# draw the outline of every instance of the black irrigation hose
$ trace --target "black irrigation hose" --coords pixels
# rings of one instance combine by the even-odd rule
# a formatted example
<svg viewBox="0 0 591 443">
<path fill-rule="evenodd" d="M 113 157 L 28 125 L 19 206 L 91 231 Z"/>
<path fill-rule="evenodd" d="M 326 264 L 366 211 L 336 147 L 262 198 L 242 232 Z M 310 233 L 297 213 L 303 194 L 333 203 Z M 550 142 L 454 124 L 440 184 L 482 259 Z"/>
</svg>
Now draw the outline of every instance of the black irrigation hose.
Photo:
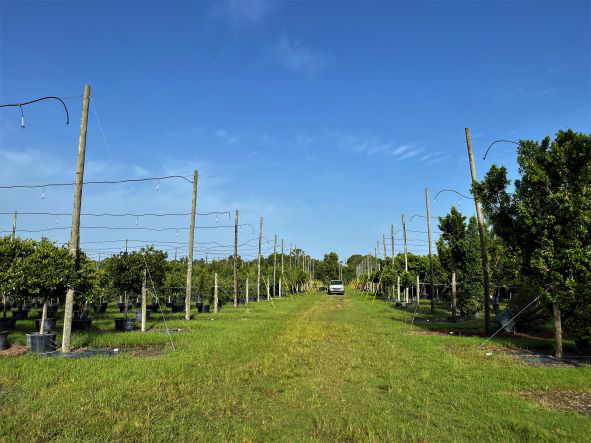
<svg viewBox="0 0 591 443">
<path fill-rule="evenodd" d="M 8 104 L 0 105 L 0 108 L 5 107 L 19 107 L 21 111 L 22 123 L 23 128 L 24 126 L 24 114 L 22 108 L 24 106 L 41 101 L 51 99 L 58 100 L 63 106 L 66 113 L 66 124 L 69 125 L 69 113 L 66 105 L 62 99 L 58 97 L 54 96 L 48 96 L 36 99 L 26 102 L 14 104 Z"/>
</svg>

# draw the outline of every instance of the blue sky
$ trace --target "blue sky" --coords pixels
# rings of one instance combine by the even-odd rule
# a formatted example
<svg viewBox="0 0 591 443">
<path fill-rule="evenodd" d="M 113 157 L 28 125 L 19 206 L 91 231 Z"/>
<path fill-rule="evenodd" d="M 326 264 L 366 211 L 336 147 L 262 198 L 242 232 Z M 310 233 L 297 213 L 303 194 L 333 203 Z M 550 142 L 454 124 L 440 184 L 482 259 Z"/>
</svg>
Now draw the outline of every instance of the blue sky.
<svg viewBox="0 0 591 443">
<path fill-rule="evenodd" d="M 26 128 L 21 130 L 18 108 L 0 109 L 0 184 L 41 183 L 73 180 L 84 83 L 92 84 L 93 104 L 89 120 L 86 180 L 137 178 L 200 171 L 198 211 L 239 210 L 241 222 L 256 225 L 260 216 L 265 218 L 264 235 L 270 240 L 274 234 L 318 257 L 332 249 L 344 258 L 354 253 L 371 252 L 393 222 L 399 230 L 401 213 L 425 215 L 425 187 L 433 195 L 443 188 L 468 193 L 470 180 L 463 128 L 471 127 L 478 173 L 481 178 L 492 162 L 507 165 L 515 175 L 514 148 L 512 144 L 497 144 L 486 162 L 481 157 L 491 140 L 541 138 L 564 127 L 589 132 L 591 120 L 591 3 L 584 1 L 409 2 L 220 0 L 215 2 L 4 2 L 0 3 L 0 103 L 12 103 L 48 95 L 66 96 L 72 123 L 66 127 L 63 112 L 56 103 L 46 102 L 24 108 Z M 87 186 L 84 191 L 83 212 L 161 212 L 190 210 L 191 186 L 184 181 L 117 186 Z M 163 219 L 84 219 L 81 239 L 85 248 L 104 255 L 121 247 L 123 238 L 186 243 L 187 232 L 100 231 L 83 226 L 187 227 L 187 217 Z M 44 190 L 0 190 L 0 211 L 71 212 L 72 189 L 53 188 Z M 232 229 L 197 229 L 197 256 L 230 252 L 207 242 L 232 244 Z M 444 215 L 453 204 L 472 215 L 473 203 L 446 192 L 431 203 L 432 216 Z M 19 228 L 34 229 L 69 226 L 68 217 L 21 216 Z M 198 216 L 197 226 L 217 226 L 230 223 L 227 216 Z M 412 252 L 426 252 L 426 234 L 410 233 Z M 407 228 L 424 232 L 426 220 L 415 217 Z M 257 236 L 248 225 L 240 230 L 241 243 Z M 1 215 L 0 230 L 10 230 L 12 216 Z M 50 234 L 57 241 L 66 241 L 69 233 L 65 229 Z M 254 257 L 254 241 L 241 248 L 244 256 Z M 114 243 L 84 244 L 105 239 Z"/>
</svg>

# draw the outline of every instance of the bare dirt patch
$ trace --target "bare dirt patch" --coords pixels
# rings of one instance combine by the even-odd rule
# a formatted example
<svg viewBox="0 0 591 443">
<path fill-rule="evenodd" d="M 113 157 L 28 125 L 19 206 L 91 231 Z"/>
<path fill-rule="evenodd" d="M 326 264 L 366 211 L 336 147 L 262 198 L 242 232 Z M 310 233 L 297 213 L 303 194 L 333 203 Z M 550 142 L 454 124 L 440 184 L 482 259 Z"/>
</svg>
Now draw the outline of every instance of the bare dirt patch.
<svg viewBox="0 0 591 443">
<path fill-rule="evenodd" d="M 25 353 L 27 353 L 27 347 L 22 345 L 17 344 L 13 344 L 13 345 L 6 349 L 0 349 L 0 356 L 14 357 L 15 356 L 21 355 Z"/>
<path fill-rule="evenodd" d="M 163 354 L 165 350 L 165 346 L 148 346 L 144 347 L 140 347 L 123 349 L 124 353 L 133 357 L 148 357 L 157 356 Z"/>
<path fill-rule="evenodd" d="M 523 391 L 519 394 L 525 398 L 552 409 L 570 411 L 574 411 L 584 415 L 591 416 L 591 392 L 581 391 Z"/>
</svg>

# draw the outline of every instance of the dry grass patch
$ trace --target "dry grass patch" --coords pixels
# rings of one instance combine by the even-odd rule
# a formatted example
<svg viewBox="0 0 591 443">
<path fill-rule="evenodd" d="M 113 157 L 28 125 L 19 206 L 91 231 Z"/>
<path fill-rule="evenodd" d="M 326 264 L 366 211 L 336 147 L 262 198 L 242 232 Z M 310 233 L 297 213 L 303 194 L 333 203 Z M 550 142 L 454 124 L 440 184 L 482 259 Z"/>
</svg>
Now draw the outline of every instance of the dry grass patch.
<svg viewBox="0 0 591 443">
<path fill-rule="evenodd" d="M 570 411 L 574 411 L 586 415 L 591 416 L 591 392 L 581 391 L 573 391 L 568 390 L 564 391 L 521 391 L 520 395 L 525 398 L 552 409 Z"/>
</svg>

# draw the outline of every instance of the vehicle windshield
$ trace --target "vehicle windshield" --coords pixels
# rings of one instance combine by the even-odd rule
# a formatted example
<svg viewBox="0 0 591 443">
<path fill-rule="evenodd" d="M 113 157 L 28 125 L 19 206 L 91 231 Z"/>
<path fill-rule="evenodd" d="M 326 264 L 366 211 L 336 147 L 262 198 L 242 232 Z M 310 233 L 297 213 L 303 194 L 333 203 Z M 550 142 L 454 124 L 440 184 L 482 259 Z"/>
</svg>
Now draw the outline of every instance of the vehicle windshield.
<svg viewBox="0 0 591 443">
<path fill-rule="evenodd" d="M 329 283 L 332 285 L 339 285 L 344 283 L 340 280 L 333 280 Z"/>
</svg>

